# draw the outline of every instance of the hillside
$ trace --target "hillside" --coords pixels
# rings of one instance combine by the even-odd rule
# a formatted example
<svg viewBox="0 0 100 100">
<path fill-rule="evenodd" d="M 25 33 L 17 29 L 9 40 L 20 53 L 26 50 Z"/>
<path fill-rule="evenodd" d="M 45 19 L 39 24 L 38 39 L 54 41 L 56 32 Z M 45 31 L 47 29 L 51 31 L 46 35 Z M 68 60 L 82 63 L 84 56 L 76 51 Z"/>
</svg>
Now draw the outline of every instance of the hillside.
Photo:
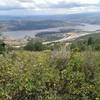
<svg viewBox="0 0 100 100">
<path fill-rule="evenodd" d="M 52 50 L 49 44 L 48 46 L 49 48 L 44 47 L 46 50 L 43 49 L 42 44 L 38 43 L 34 44 L 31 40 L 27 45 L 26 48 L 16 49 L 9 49 L 8 53 L 6 51 L 1 54 L 0 55 L 0 98 L 3 100 L 34 100 L 64 100 L 71 100 L 69 99 L 76 100 L 99 100 L 100 96 L 100 68 L 100 51 L 95 49 L 90 49 L 94 46 L 95 46 L 94 42 L 93 44 L 86 45 L 88 49 L 86 49 L 78 50 L 79 46 L 77 44 L 76 48 L 69 49 L 69 47 L 65 48 L 64 49 L 64 44 L 57 45 L 57 44 L 53 45 Z M 93 36 L 93 40 L 95 40 L 99 39 L 100 34 L 98 36 L 92 35 Z M 84 37 L 84 42 L 85 40 L 87 44 L 87 40 L 91 37 L 90 34 L 87 38 L 87 36 Z M 82 40 L 80 39 L 79 38 L 78 43 Z"/>
</svg>

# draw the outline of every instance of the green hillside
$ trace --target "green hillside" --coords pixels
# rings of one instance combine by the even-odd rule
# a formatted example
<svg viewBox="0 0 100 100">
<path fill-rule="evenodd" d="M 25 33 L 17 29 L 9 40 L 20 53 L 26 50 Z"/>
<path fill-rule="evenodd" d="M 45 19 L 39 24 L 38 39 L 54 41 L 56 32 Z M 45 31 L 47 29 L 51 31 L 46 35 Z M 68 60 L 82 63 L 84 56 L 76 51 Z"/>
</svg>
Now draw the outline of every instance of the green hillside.
<svg viewBox="0 0 100 100">
<path fill-rule="evenodd" d="M 66 48 L 66 49 L 63 48 L 59 50 L 60 49 L 47 50 L 41 49 L 41 51 L 35 43 L 35 46 L 34 43 L 30 45 L 28 43 L 28 49 L 23 50 L 25 49 L 22 48 L 19 50 L 10 49 L 9 51 L 2 54 L 0 54 L 0 100 L 99 100 L 100 98 L 100 51 L 94 48 L 97 42 L 96 43 L 92 42 L 91 43 L 90 35 L 87 39 L 87 37 L 81 38 L 83 39 L 78 39 L 78 41 L 71 43 L 74 45 L 75 42 L 75 47 L 70 49 Z M 79 45 L 79 44 L 81 40 L 84 44 L 84 40 L 87 49 L 82 50 Z M 96 34 L 96 37 L 92 36 L 92 41 L 96 41 L 100 39 Z M 31 51 L 29 46 L 31 46 L 32 47 Z M 32 45 L 34 45 L 33 49 Z"/>
</svg>

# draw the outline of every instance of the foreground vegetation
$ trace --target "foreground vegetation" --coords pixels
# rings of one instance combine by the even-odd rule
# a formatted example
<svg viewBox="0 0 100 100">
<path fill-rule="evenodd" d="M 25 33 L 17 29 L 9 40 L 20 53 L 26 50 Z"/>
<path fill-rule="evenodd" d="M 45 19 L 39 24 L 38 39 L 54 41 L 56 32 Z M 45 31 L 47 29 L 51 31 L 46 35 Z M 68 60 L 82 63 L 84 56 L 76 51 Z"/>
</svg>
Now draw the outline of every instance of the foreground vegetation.
<svg viewBox="0 0 100 100">
<path fill-rule="evenodd" d="M 1 55 L 0 58 L 0 98 L 3 100 L 95 100 L 99 100 L 100 90 L 99 84 L 100 80 L 99 74 L 100 68 L 99 69 L 100 63 L 99 59 L 100 57 L 99 52 L 94 52 L 74 53 L 68 53 L 56 52 L 56 54 L 53 52 L 48 51 L 42 52 L 36 52 L 19 51 L 8 54 L 5 57 Z M 97 75 L 98 77 L 95 76 Z"/>
<path fill-rule="evenodd" d="M 0 100 L 99 100 L 100 98 L 100 51 L 92 48 L 94 44 L 90 42 L 92 41 L 88 38 L 88 42 L 86 43 L 91 43 L 86 47 L 89 49 L 83 49 L 85 50 L 80 49 L 79 45 L 77 43 L 77 47 L 69 49 L 69 47 L 64 49 L 65 48 L 61 49 L 60 50 L 58 45 L 56 43 L 56 48 L 58 48 L 58 49 L 51 49 L 51 46 L 49 49 L 45 47 L 46 50 L 43 49 L 44 46 L 39 42 L 39 43 L 36 42 L 35 44 L 30 42 L 22 49 L 18 50 L 14 50 L 0 54 Z"/>
</svg>

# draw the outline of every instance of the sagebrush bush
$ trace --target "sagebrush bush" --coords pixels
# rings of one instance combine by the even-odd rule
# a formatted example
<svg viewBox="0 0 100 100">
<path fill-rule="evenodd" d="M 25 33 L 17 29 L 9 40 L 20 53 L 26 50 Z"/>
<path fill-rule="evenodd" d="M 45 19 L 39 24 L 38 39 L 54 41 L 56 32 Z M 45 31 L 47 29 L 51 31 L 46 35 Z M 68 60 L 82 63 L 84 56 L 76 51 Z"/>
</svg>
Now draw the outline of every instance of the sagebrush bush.
<svg viewBox="0 0 100 100">
<path fill-rule="evenodd" d="M 98 53 L 95 53 L 95 56 L 91 55 L 90 53 L 89 58 L 90 63 L 86 60 L 85 55 L 88 55 L 84 53 L 74 52 L 76 53 L 67 53 L 67 51 L 65 55 L 62 55 L 62 53 L 58 51 L 58 53 L 54 55 L 55 54 L 50 51 L 38 52 L 18 51 L 9 53 L 4 56 L 0 54 L 0 99 L 3 100 L 94 100 L 99 97 L 99 94 L 97 88 L 97 83 L 95 75 L 95 67 L 98 67 L 99 65 Z M 95 57 L 94 58 L 94 59 L 91 58 Z M 94 61 L 93 62 L 93 63 L 90 62 Z"/>
</svg>

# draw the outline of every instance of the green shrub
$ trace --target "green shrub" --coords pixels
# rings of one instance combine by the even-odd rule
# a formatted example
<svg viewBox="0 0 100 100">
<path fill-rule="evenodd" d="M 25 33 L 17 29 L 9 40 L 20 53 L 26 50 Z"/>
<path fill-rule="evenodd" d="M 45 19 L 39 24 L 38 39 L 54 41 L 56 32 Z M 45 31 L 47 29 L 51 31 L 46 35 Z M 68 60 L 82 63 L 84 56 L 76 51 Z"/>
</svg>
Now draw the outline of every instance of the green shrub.
<svg viewBox="0 0 100 100">
<path fill-rule="evenodd" d="M 86 53 L 75 52 L 71 53 L 64 52 L 64 56 L 61 51 L 58 51 L 57 56 L 54 50 L 53 52 L 50 51 L 35 52 L 23 51 L 17 51 L 15 52 L 10 52 L 10 53 L 5 55 L 5 56 L 0 55 L 0 99 L 3 100 L 94 100 L 97 98 L 99 98 L 100 94 L 97 90 L 97 85 L 99 89 L 100 88 L 97 84 L 96 78 L 95 75 L 95 67 L 99 68 L 99 58 L 98 54 L 91 55 L 92 52 Z"/>
<path fill-rule="evenodd" d="M 1 41 L 0 42 L 0 54 L 4 53 L 6 50 L 6 44 Z"/>
<path fill-rule="evenodd" d="M 100 44 L 96 44 L 94 48 L 96 48 L 94 49 L 100 51 Z"/>
<path fill-rule="evenodd" d="M 24 48 L 25 50 L 34 51 L 41 51 L 45 49 L 44 44 L 43 46 L 42 42 L 36 41 L 35 42 L 32 40 L 30 40 L 26 45 Z"/>
<path fill-rule="evenodd" d="M 89 37 L 87 41 L 88 46 L 89 45 L 91 45 L 95 42 L 94 41 L 92 37 Z"/>
</svg>

